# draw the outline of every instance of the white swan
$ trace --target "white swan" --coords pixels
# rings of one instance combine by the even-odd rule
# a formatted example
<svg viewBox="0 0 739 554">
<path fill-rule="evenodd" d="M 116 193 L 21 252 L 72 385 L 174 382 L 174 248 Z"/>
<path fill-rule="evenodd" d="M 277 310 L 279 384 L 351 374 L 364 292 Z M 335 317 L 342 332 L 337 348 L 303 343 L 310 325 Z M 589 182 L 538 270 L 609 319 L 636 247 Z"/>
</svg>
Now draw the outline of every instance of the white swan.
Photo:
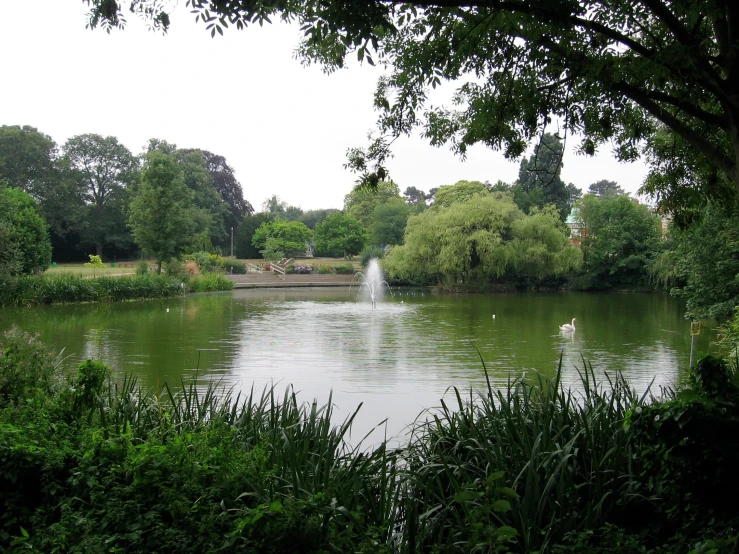
<svg viewBox="0 0 739 554">
<path fill-rule="evenodd" d="M 571 324 L 565 324 L 560 326 L 559 329 L 562 331 L 569 331 L 574 332 L 576 329 L 575 324 L 576 320 L 577 319 L 573 318 Z"/>
</svg>

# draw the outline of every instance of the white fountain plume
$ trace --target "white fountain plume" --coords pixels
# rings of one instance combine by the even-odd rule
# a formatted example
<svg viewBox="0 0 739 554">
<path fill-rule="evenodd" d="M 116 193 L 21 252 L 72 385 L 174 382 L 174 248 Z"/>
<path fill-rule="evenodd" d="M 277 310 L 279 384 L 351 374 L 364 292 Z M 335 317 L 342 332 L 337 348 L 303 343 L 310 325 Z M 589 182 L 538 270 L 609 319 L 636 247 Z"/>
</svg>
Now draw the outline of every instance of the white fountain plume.
<svg viewBox="0 0 739 554">
<path fill-rule="evenodd" d="M 374 309 L 377 303 L 383 299 L 384 291 L 383 286 L 389 289 L 389 285 L 384 279 L 382 271 L 379 262 L 376 258 L 372 258 L 368 265 L 365 273 L 358 272 L 355 277 L 362 279 L 360 290 L 360 294 L 366 297 L 371 303 Z"/>
</svg>

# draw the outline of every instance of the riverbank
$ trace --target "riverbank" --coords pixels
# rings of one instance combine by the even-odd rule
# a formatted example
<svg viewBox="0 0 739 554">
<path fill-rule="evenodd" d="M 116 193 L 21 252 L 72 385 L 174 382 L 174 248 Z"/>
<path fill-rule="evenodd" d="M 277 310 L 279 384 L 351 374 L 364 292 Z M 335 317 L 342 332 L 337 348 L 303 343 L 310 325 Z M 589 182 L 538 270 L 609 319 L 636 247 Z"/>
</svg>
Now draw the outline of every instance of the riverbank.
<svg viewBox="0 0 739 554">
<path fill-rule="evenodd" d="M 0 347 L 0 476 L 0 548 L 9 551 L 216 552 L 435 552 L 670 553 L 695 551 L 733 551 L 737 538 L 733 527 L 737 453 L 729 448 L 737 431 L 736 378 L 711 361 L 694 373 L 689 394 L 653 402 L 635 395 L 620 377 L 598 388 L 591 372 L 584 371 L 583 397 L 562 389 L 559 379 L 514 380 L 503 392 L 490 388 L 472 405 L 458 392 L 456 402 L 442 407 L 428 423 L 419 423 L 405 446 L 399 449 L 350 447 L 346 440 L 357 412 L 341 424 L 332 421 L 333 405 L 301 404 L 289 388 L 283 396 L 272 388 L 240 399 L 212 385 L 205 390 L 188 383 L 174 389 L 165 385 L 158 395 L 138 388 L 132 379 L 112 380 L 105 365 L 86 361 L 69 379 L 59 375 L 54 361 L 35 340 L 14 330 Z"/>
<path fill-rule="evenodd" d="M 150 274 L 112 277 L 106 276 L 91 278 L 81 275 L 62 274 L 49 276 L 43 275 L 22 276 L 4 280 L 0 289 L 0 307 L 27 307 L 36 305 L 99 302 L 115 302 L 144 299 L 173 297 L 191 292 L 206 292 L 220 290 L 232 290 L 233 283 L 219 274 L 207 274 L 182 278 L 154 274 Z"/>
</svg>

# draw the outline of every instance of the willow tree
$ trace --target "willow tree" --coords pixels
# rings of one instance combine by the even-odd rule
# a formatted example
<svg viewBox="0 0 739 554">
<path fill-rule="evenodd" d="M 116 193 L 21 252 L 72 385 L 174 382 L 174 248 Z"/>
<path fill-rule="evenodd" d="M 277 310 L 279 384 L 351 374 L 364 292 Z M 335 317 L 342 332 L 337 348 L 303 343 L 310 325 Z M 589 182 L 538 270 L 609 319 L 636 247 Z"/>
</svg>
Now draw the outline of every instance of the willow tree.
<svg viewBox="0 0 739 554">
<path fill-rule="evenodd" d="M 385 259 L 385 268 L 392 277 L 403 279 L 424 279 L 449 284 L 460 283 L 478 285 L 502 278 L 539 278 L 568 272 L 578 268 L 582 258 L 580 250 L 570 246 L 556 209 L 551 206 L 527 216 L 518 208 L 509 194 L 497 192 L 477 195 L 467 200 L 429 210 L 408 219 L 403 245 L 393 248 Z"/>
<path fill-rule="evenodd" d="M 389 72 L 379 81 L 374 103 L 380 111 L 377 136 L 368 148 L 351 149 L 349 163 L 370 185 L 387 177 L 383 166 L 393 138 L 420 130 L 434 146 L 446 144 L 463 157 L 470 145 L 481 143 L 518 159 L 534 136 L 539 136 L 555 117 L 562 133 L 577 133 L 580 151 L 590 154 L 609 142 L 619 160 L 632 161 L 647 151 L 654 171 L 645 188 L 675 211 L 697 199 L 734 197 L 739 187 L 739 25 L 739 6 L 731 0 L 542 0 L 280 0 L 187 0 L 187 5 L 213 36 L 230 26 L 240 29 L 278 19 L 298 22 L 304 35 L 298 50 L 306 61 L 322 63 L 328 71 L 344 66 L 348 57 L 386 65 Z M 150 19 L 156 27 L 167 30 L 170 20 L 162 0 L 83 0 L 91 7 L 89 26 L 123 26 L 122 12 L 128 8 Z M 448 81 L 458 81 L 454 107 L 428 107 L 428 90 Z"/>
</svg>

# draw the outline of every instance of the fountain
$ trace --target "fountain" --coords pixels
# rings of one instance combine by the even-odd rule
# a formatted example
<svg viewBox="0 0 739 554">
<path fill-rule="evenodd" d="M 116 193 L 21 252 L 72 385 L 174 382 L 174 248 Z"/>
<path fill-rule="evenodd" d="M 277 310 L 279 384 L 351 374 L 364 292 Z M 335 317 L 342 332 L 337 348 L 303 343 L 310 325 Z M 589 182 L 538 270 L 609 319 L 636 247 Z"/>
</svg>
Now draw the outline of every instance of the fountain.
<svg viewBox="0 0 739 554">
<path fill-rule="evenodd" d="M 374 258 L 370 260 L 365 273 L 359 272 L 355 275 L 355 278 L 361 277 L 362 281 L 360 288 L 360 294 L 365 296 L 371 303 L 374 309 L 378 301 L 382 300 L 383 294 L 383 286 L 389 289 L 389 285 L 383 278 L 383 274 L 378 260 Z"/>
</svg>

